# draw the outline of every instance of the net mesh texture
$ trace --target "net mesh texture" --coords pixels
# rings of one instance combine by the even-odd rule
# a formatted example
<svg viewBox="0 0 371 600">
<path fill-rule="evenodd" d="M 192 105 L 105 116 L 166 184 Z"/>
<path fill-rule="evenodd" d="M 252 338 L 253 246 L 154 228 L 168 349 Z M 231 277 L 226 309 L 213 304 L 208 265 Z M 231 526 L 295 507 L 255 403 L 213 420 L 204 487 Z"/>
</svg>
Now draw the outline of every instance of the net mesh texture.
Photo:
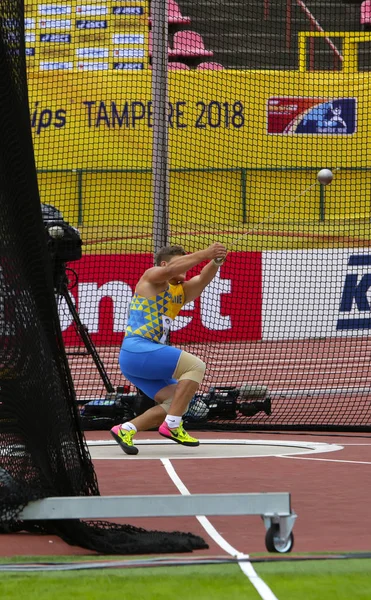
<svg viewBox="0 0 371 600">
<path fill-rule="evenodd" d="M 0 301 L 1 323 L 0 393 L 0 532 L 26 530 L 59 535 L 67 542 L 105 553 L 133 554 L 189 551 L 207 546 L 201 538 L 188 533 L 151 531 L 129 525 L 76 520 L 20 522 L 18 516 L 22 508 L 31 501 L 49 496 L 73 496 L 100 495 L 95 473 L 80 425 L 76 396 L 62 337 L 55 295 L 55 284 L 63 280 L 63 270 L 59 261 L 59 250 L 49 244 L 41 212 L 31 132 L 27 86 L 25 52 L 24 13 L 22 3 L 11 0 L 1 2 L 0 29 L 0 130 L 1 134 L 0 155 Z"/>
<path fill-rule="evenodd" d="M 370 37 L 360 3 L 265 0 L 222 2 L 182 0 L 168 3 L 168 119 L 169 191 L 166 207 L 166 243 L 183 245 L 188 253 L 220 240 L 229 249 L 229 257 L 200 299 L 184 307 L 171 332 L 171 343 L 196 354 L 207 363 L 206 377 L 186 419 L 198 428 L 369 430 L 370 272 L 370 167 L 368 158 Z M 25 26 L 30 115 L 41 201 L 58 207 L 66 221 L 79 229 L 83 243 L 81 259 L 67 263 L 68 289 L 110 381 L 103 377 L 81 337 L 64 295 L 59 294 L 59 313 L 68 356 L 85 428 L 103 428 L 128 418 L 143 404 L 135 388 L 119 373 L 118 354 L 124 333 L 127 310 L 137 282 L 144 270 L 152 265 L 157 236 L 164 228 L 164 219 L 154 209 L 153 157 L 160 152 L 154 139 L 153 103 L 163 98 L 163 90 L 153 90 L 154 6 L 143 0 L 82 5 L 68 0 L 55 6 L 26 2 Z M 333 181 L 328 186 L 317 183 L 317 172 L 324 168 L 333 170 Z"/>
<path fill-rule="evenodd" d="M 172 330 L 170 342 L 196 354 L 208 364 L 205 379 L 186 419 L 199 428 L 368 429 L 370 421 L 369 331 L 371 326 L 369 301 L 370 169 L 368 161 L 370 37 L 360 3 L 292 1 L 168 2 L 168 117 L 169 191 L 166 203 L 166 243 L 183 245 L 188 253 L 220 240 L 230 251 L 226 262 L 201 298 L 184 307 Z M 91 343 L 82 340 L 64 294 L 59 294 L 59 313 L 71 370 L 86 428 L 108 427 L 138 411 L 138 392 L 120 373 L 117 358 L 123 336 L 128 306 L 140 275 L 152 264 L 157 234 L 164 229 L 164 219 L 154 209 L 153 157 L 158 151 L 154 138 L 153 105 L 164 93 L 152 87 L 156 6 L 144 0 L 135 0 L 120 5 L 116 2 L 84 5 L 68 0 L 56 5 L 25 2 L 25 31 L 30 114 L 41 202 L 57 206 L 66 221 L 79 229 L 83 243 L 81 260 L 67 262 L 68 289 L 98 355 L 93 361 Z M 334 177 L 330 185 L 319 185 L 316 176 L 321 168 L 331 169 Z M 109 381 L 96 366 L 101 361 Z"/>
</svg>

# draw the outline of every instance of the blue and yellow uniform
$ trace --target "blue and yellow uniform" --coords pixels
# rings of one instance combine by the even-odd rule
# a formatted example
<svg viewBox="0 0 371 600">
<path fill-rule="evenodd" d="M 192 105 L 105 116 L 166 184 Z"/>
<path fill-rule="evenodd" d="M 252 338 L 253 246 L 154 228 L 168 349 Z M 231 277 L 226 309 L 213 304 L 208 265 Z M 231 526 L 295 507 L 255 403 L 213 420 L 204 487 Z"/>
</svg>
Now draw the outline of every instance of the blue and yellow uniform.
<svg viewBox="0 0 371 600">
<path fill-rule="evenodd" d="M 184 304 L 184 293 L 182 284 L 175 285 L 169 284 L 168 289 L 155 296 L 148 298 L 140 296 L 135 292 L 129 307 L 129 313 L 125 339 L 135 336 L 160 344 L 166 343 L 167 336 L 172 322 L 180 311 Z"/>
<path fill-rule="evenodd" d="M 135 293 L 130 303 L 125 336 L 121 349 L 119 361 L 121 370 L 126 378 L 147 395 L 153 399 L 157 392 L 166 386 L 178 382 L 173 377 L 181 352 L 178 348 L 167 346 L 166 342 L 172 322 L 184 305 L 184 290 L 181 284 L 174 285 L 169 284 L 166 290 L 152 297 L 146 298 Z"/>
</svg>

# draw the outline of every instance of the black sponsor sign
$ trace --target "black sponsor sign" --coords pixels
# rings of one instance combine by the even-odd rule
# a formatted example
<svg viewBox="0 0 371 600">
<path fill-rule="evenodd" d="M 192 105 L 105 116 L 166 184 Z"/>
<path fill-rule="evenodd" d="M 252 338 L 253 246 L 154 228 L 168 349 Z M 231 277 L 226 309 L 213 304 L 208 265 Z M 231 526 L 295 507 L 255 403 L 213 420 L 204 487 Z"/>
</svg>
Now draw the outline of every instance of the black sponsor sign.
<svg viewBox="0 0 371 600">
<path fill-rule="evenodd" d="M 76 28 L 79 29 L 106 29 L 107 27 L 107 20 L 92 21 L 90 20 L 77 20 L 76 23 Z"/>
<path fill-rule="evenodd" d="M 120 6 L 116 7 L 113 7 L 112 12 L 115 15 L 140 15 L 144 14 L 144 10 L 143 6 Z"/>
<path fill-rule="evenodd" d="M 70 43 L 71 41 L 71 35 L 69 34 L 49 33 L 45 33 L 47 34 L 40 34 L 40 42 L 47 42 L 66 43 Z"/>
<path fill-rule="evenodd" d="M 113 69 L 116 70 L 143 70 L 144 68 L 144 63 L 134 63 L 126 62 L 128 63 L 122 62 L 116 62 L 114 63 L 113 64 Z"/>
</svg>

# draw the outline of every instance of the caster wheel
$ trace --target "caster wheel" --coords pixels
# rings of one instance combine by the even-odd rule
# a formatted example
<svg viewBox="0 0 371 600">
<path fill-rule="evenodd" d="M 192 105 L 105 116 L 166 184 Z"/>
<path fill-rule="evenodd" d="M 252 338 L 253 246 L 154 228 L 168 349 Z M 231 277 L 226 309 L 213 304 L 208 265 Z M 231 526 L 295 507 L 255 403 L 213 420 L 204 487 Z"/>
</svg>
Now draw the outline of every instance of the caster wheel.
<svg viewBox="0 0 371 600">
<path fill-rule="evenodd" d="M 283 553 L 287 553 L 291 552 L 294 544 L 294 537 L 292 531 L 287 541 L 283 542 L 279 539 L 278 532 L 279 531 L 278 526 L 273 525 L 267 530 L 265 538 L 265 543 L 266 547 L 269 552 Z"/>
</svg>

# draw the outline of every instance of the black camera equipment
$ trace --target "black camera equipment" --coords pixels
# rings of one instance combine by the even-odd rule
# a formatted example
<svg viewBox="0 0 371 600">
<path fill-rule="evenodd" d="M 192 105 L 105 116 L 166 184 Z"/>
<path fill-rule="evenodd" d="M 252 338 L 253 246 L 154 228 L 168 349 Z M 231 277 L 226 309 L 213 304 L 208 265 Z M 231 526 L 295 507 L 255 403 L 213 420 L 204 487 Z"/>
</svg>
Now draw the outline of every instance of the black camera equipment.
<svg viewBox="0 0 371 600">
<path fill-rule="evenodd" d="M 185 424 L 190 424 L 194 427 L 200 426 L 201 427 L 208 423 L 218 426 L 224 421 L 228 421 L 235 420 L 238 426 L 238 420 L 244 417 L 252 417 L 260 412 L 264 412 L 268 417 L 271 413 L 271 399 L 268 394 L 268 386 L 247 384 L 242 384 L 239 386 L 211 386 L 207 392 L 196 393 L 190 403 L 188 410 L 183 416 L 183 420 Z M 133 408 L 136 414 L 141 414 L 150 407 L 155 405 L 155 402 L 138 390 L 138 395 L 133 401 Z"/>
<path fill-rule="evenodd" d="M 246 384 L 242 384 L 238 387 L 234 386 L 212 386 L 207 393 L 197 394 L 191 402 L 188 410 L 184 417 L 184 422 L 197 423 L 216 420 L 234 420 L 244 416 L 252 417 L 258 413 L 263 411 L 268 417 L 271 413 L 271 399 L 268 394 L 268 386 Z"/>
<path fill-rule="evenodd" d="M 64 299 L 72 317 L 76 331 L 85 346 L 85 352 L 78 351 L 66 352 L 70 355 L 84 355 L 89 354 L 93 360 L 105 387 L 106 393 L 106 399 L 78 400 L 83 428 L 88 429 L 99 429 L 112 427 L 112 420 L 116 424 L 135 417 L 131 404 L 133 395 L 129 393 L 130 387 L 126 386 L 114 388 L 94 343 L 87 328 L 82 322 L 70 294 L 69 290 L 77 285 L 78 279 L 77 272 L 67 266 L 67 262 L 79 260 L 82 256 L 82 239 L 79 231 L 63 219 L 62 213 L 52 205 L 42 204 L 41 208 L 46 234 L 48 251 L 51 259 L 54 291 L 56 295 L 57 303 Z"/>
</svg>

